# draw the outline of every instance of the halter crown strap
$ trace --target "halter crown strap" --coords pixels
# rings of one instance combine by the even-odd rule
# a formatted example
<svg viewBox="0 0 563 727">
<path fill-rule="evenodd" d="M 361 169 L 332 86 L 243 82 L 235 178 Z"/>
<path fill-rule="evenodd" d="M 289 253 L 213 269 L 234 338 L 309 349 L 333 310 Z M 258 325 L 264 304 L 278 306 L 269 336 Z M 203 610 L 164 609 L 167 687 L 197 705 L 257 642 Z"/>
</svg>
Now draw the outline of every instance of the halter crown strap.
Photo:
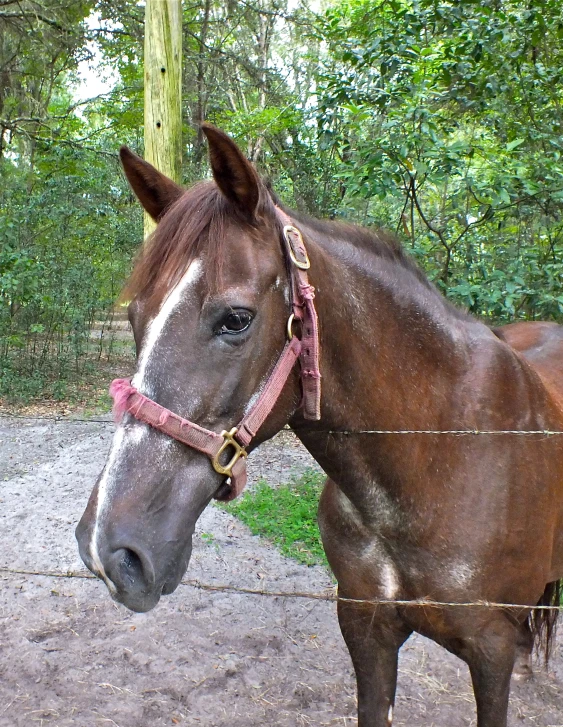
<svg viewBox="0 0 563 727">
<path fill-rule="evenodd" d="M 314 288 L 309 284 L 307 272 L 310 263 L 300 231 L 291 224 L 291 220 L 285 212 L 276 207 L 278 216 L 284 225 L 285 250 L 290 264 L 290 282 L 292 289 L 292 313 L 288 322 L 288 340 L 257 401 L 236 427 L 220 434 L 204 428 L 172 412 L 139 392 L 128 379 L 115 379 L 110 386 L 110 394 L 114 400 L 114 415 L 117 422 L 126 413 L 209 457 L 214 468 L 217 472 L 230 478 L 231 491 L 220 499 L 233 500 L 243 491 L 247 479 L 246 462 L 247 453 L 246 449 L 274 407 L 297 360 L 300 359 L 303 400 L 303 416 L 307 419 L 320 420 L 320 398 L 321 390 L 319 366 L 318 322 L 314 302 Z M 293 336 L 291 324 L 293 317 L 302 323 L 302 339 Z M 230 460 L 225 462 L 222 455 L 229 450 L 234 450 Z"/>
<path fill-rule="evenodd" d="M 319 366 L 319 346 L 318 319 L 314 303 L 315 288 L 309 283 L 307 270 L 311 267 L 301 232 L 293 225 L 290 217 L 282 210 L 276 207 L 278 216 L 284 224 L 284 239 L 288 255 L 291 262 L 291 283 L 292 289 L 293 311 L 295 318 L 302 322 L 302 348 L 300 356 L 302 388 L 303 392 L 303 415 L 305 419 L 314 420 L 320 420 L 321 378 Z"/>
</svg>

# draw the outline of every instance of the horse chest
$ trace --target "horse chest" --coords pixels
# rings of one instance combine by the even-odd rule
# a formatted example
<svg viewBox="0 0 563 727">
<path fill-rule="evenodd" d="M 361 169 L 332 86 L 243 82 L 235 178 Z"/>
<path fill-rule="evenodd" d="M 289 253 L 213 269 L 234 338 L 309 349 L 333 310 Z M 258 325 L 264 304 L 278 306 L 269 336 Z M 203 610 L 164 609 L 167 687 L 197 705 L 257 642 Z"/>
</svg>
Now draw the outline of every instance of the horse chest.
<svg viewBox="0 0 563 727">
<path fill-rule="evenodd" d="M 440 549 L 437 543 L 423 545 L 412 540 L 414 525 L 398 507 L 384 492 L 372 492 L 374 505 L 367 521 L 337 485 L 329 480 L 324 490 L 319 509 L 319 524 L 327 557 L 341 588 L 353 597 L 393 599 L 421 597 L 432 593 L 436 595 L 446 586 L 454 593 L 460 595 L 468 592 L 480 576 L 480 571 L 465 554 L 452 552 L 447 548 Z"/>
<path fill-rule="evenodd" d="M 383 532 L 388 532 L 396 517 L 390 505 L 381 508 L 374 522 L 375 526 L 366 527 L 358 511 L 339 488 L 330 480 L 328 480 L 319 505 L 319 525 L 327 557 L 341 587 L 346 591 L 359 597 L 398 598 L 401 590 L 401 577 L 398 557 L 389 546 Z"/>
</svg>

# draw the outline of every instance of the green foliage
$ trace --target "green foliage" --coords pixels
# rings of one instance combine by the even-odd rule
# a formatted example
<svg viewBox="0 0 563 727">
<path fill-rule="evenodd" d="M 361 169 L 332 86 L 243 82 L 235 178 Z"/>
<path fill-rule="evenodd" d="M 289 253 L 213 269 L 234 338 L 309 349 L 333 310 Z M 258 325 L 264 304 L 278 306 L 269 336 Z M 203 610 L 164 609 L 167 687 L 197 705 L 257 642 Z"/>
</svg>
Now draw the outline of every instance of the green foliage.
<svg viewBox="0 0 563 727">
<path fill-rule="evenodd" d="M 183 5 L 184 182 L 188 185 L 208 174 L 205 141 L 198 125 L 205 118 L 231 133 L 289 206 L 316 216 L 338 217 L 395 230 L 433 280 L 452 300 L 492 323 L 519 318 L 562 318 L 561 280 L 563 244 L 563 115 L 560 96 L 563 62 L 563 19 L 558 1 L 526 2 L 511 0 L 331 0 L 321 14 L 287 0 L 252 0 L 242 3 L 203 0 Z M 98 324 L 114 314 L 113 305 L 141 237 L 141 214 L 123 179 L 115 155 L 121 142 L 143 152 L 143 5 L 134 0 L 59 0 L 4 0 L 0 12 L 0 396 L 29 399 L 42 394 L 64 397 L 71 385 L 113 354 L 97 337 Z M 99 72 L 118 74 L 112 92 L 82 104 L 75 101 L 73 88 L 78 62 L 91 57 L 95 47 L 103 57 Z"/>
<path fill-rule="evenodd" d="M 559 3 L 467 2 L 344 0 L 329 7 L 318 32 L 330 47 L 319 75 L 321 143 L 339 156 L 343 201 L 338 214 L 357 216 L 361 210 L 366 221 L 377 221 L 400 232 L 441 288 L 457 302 L 494 321 L 520 316 L 549 317 L 560 315 L 558 262 L 562 245 L 563 167 L 561 156 L 563 121 L 559 93 L 563 55 L 563 24 Z"/>
<path fill-rule="evenodd" d="M 273 542 L 283 554 L 307 565 L 319 564 L 328 566 L 321 542 L 316 519 L 318 502 L 325 476 L 317 471 L 307 470 L 303 475 L 290 483 L 273 488 L 264 480 L 260 480 L 254 489 L 248 491 L 238 500 L 230 504 L 220 506 L 238 518 L 248 526 L 253 534 L 262 536 Z"/>
<path fill-rule="evenodd" d="M 107 332 L 107 321 L 114 316 L 114 303 L 130 264 L 131 255 L 140 238 L 140 217 L 120 172 L 116 156 L 118 144 L 108 127 L 100 102 L 86 109 L 73 98 L 74 74 L 80 61 L 91 58 L 90 33 L 85 22 L 95 3 L 63 0 L 54 4 L 42 0 L 4 1 L 0 10 L 0 234 L 0 397 L 10 401 L 27 401 L 45 395 L 61 401 L 109 357 L 116 343 Z"/>
<path fill-rule="evenodd" d="M 104 155 L 68 146 L 45 146 L 37 144 L 34 167 L 16 165 L 9 159 L 1 160 L 0 168 L 9 182 L 0 194 L 0 395 L 12 400 L 27 400 L 45 394 L 59 400 L 66 395 L 65 380 L 86 376 L 91 365 L 109 352 L 101 332 L 104 322 L 114 315 L 114 304 L 141 235 L 140 214 L 133 204 L 115 159 L 109 162 Z"/>
<path fill-rule="evenodd" d="M 53 124 L 60 126 L 64 124 L 68 104 L 49 107 L 64 82 L 75 69 L 79 61 L 89 58 L 90 51 L 86 43 L 86 27 L 84 21 L 94 6 L 93 0 L 61 0 L 55 3 L 44 0 L 4 0 L 0 4 L 0 154 L 8 147 L 17 148 L 20 153 L 28 153 L 31 139 Z"/>
</svg>

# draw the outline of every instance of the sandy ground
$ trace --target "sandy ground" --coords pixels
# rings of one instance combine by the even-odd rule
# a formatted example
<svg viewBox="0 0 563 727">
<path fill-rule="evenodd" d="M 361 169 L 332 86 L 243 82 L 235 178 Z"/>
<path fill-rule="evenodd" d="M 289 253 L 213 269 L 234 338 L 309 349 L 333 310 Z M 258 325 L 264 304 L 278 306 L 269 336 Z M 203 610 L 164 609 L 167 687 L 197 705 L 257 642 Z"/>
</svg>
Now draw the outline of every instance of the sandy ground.
<svg viewBox="0 0 563 727">
<path fill-rule="evenodd" d="M 355 725 L 355 690 L 350 661 L 338 629 L 333 603 L 201 592 L 183 585 L 149 614 L 135 615 L 112 603 L 103 585 L 96 581 L 0 575 L 0 726 L 155 727 L 178 724 L 223 727 Z M 112 425 L 0 419 L 0 567 L 73 571 L 81 567 L 72 533 L 105 457 L 111 437 Z M 332 583 L 323 568 L 303 566 L 285 558 L 225 512 L 211 506 L 202 516 L 188 576 L 212 583 L 287 590 L 322 590 Z M 413 637 L 402 649 L 395 725 L 417 727 L 475 725 L 474 707 L 466 666 L 423 637 Z M 509 722 L 510 726 L 563 727 L 563 651 L 560 643 L 548 673 L 539 669 L 530 684 L 514 684 Z M 311 464 L 308 454 L 286 433 L 252 455 L 251 479 L 266 476 L 272 482 L 279 481 Z"/>
</svg>

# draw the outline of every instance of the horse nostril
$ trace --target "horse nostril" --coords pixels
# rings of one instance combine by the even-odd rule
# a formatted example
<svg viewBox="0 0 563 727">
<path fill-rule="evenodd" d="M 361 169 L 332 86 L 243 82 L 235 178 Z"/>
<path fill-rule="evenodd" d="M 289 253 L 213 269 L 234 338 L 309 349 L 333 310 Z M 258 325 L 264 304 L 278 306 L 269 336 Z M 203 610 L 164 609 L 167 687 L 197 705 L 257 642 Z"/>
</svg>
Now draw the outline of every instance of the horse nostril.
<svg viewBox="0 0 563 727">
<path fill-rule="evenodd" d="M 143 555 L 142 551 L 136 550 L 126 547 L 115 550 L 111 557 L 110 568 L 108 574 L 117 587 L 127 590 L 133 589 L 133 590 L 149 588 L 154 584 L 154 571 L 149 558 Z"/>
<path fill-rule="evenodd" d="M 141 559 L 135 552 L 129 549 L 123 549 L 123 554 L 119 566 L 124 583 L 124 585 L 133 585 L 137 579 L 143 578 L 143 567 Z"/>
</svg>

